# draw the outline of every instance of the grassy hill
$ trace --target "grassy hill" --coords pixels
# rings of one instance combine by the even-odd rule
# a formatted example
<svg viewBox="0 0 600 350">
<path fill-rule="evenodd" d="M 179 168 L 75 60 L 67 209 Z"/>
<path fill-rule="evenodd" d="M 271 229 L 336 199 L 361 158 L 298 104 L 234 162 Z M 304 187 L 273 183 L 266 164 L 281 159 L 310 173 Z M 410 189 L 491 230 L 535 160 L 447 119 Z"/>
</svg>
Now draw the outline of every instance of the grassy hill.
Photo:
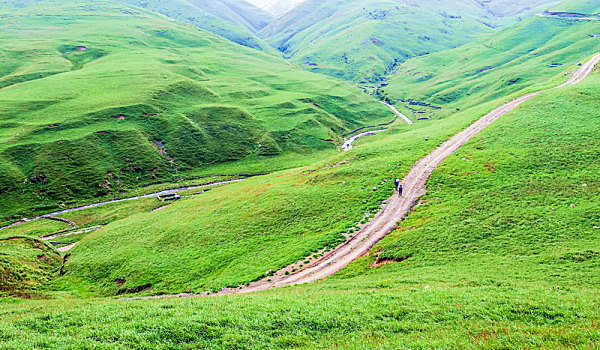
<svg viewBox="0 0 600 350">
<path fill-rule="evenodd" d="M 5 301 L 0 325 L 2 346 L 18 348 L 41 346 L 67 347 L 79 345 L 172 348 L 198 347 L 217 348 L 313 348 L 318 347 L 375 349 L 384 347 L 415 348 L 594 348 L 600 339 L 596 324 L 600 318 L 596 305 L 599 299 L 598 260 L 598 189 L 597 134 L 600 127 L 596 115 L 600 77 L 596 72 L 580 85 L 547 92 L 526 103 L 485 130 L 444 163 L 433 175 L 428 193 L 408 220 L 364 257 L 328 281 L 255 294 L 213 298 L 127 301 L 99 300 L 73 303 L 71 299 L 46 302 L 42 309 L 37 302 Z M 349 167 L 391 143 L 397 147 L 409 141 L 394 135 L 383 136 L 352 151 Z M 326 171 L 341 174 L 347 172 L 337 167 L 329 170 L 306 169 L 305 173 L 325 177 Z M 447 118 L 418 131 L 429 135 L 441 124 L 452 125 Z M 468 123 L 467 113 L 461 113 L 453 122 Z M 375 259 L 389 263 L 372 268 Z"/>
<path fill-rule="evenodd" d="M 33 292 L 57 277 L 63 260 L 61 254 L 48 244 L 37 239 L 35 237 L 23 235 L 7 235 L 3 233 L 0 237 L 0 298 L 9 295 L 17 295 L 23 297 L 27 297 Z"/>
<path fill-rule="evenodd" d="M 596 2 L 592 0 L 570 0 L 558 5 L 553 9 L 554 11 L 571 12 L 581 13 L 588 14 L 600 14 L 600 5 Z"/>
<path fill-rule="evenodd" d="M 37 221 L 0 233 L 0 286 L 9 285 L 1 294 L 43 297 L 49 300 L 0 299 L 0 349 L 54 348 L 261 349 L 504 348 L 597 348 L 600 343 L 600 235 L 600 118 L 600 76 L 598 69 L 579 85 L 545 91 L 496 121 L 443 162 L 429 180 L 428 190 L 408 217 L 366 255 L 325 281 L 247 295 L 161 300 L 114 300 L 130 293 L 200 292 L 245 284 L 289 264 L 299 267 L 345 240 L 378 211 L 393 192 L 393 178 L 405 176 L 415 162 L 504 101 L 566 81 L 578 64 L 597 52 L 596 22 L 559 18 L 535 18 L 521 22 L 490 39 L 407 62 L 379 93 L 415 99 L 418 109 L 439 101 L 438 117 L 410 125 L 392 123 L 389 130 L 359 141 L 352 151 L 338 154 L 326 137 L 339 141 L 343 131 L 391 118 L 388 109 L 336 80 L 299 71 L 280 59 L 138 9 L 111 2 L 52 2 L 13 10 L 0 21 L 0 66 L 1 180 L 8 184 L 0 199 L 16 208 L 23 201 L 18 188 L 35 203 L 56 204 L 46 198 L 63 198 L 113 192 L 174 174 L 202 174 L 270 166 L 275 172 L 198 194 L 192 191 L 166 208 L 154 198 L 99 207 L 63 215 L 83 227 L 103 225 L 98 231 L 66 238 L 78 242 L 64 265 L 54 249 L 37 238 L 66 228 L 60 222 Z M 297 160 L 303 154 L 318 154 L 313 163 Z M 74 32 L 53 30 L 66 21 Z M 570 4 L 590 5 L 578 0 Z"/>
<path fill-rule="evenodd" d="M 294 68 L 282 59 L 234 44 L 213 34 L 169 20 L 147 11 L 114 2 L 103 2 L 92 5 L 77 1 L 52 2 L 48 1 L 17 7 L 3 6 L 0 42 L 0 124 L 0 190 L 3 203 L 2 216 L 6 217 L 34 206 L 42 209 L 73 200 L 116 194 L 141 184 L 163 180 L 214 164 L 244 159 L 250 163 L 282 154 L 308 154 L 321 150 L 335 151 L 343 133 L 358 127 L 391 119 L 391 111 L 344 83 Z M 287 167 L 286 161 L 274 162 L 279 169 Z"/>
<path fill-rule="evenodd" d="M 512 0 L 475 0 L 489 11 L 493 15 L 501 19 L 505 19 L 509 21 L 521 20 L 541 12 L 546 9 L 564 2 L 564 0 L 532 0 L 528 1 Z"/>
<path fill-rule="evenodd" d="M 600 39 L 593 37 L 598 30 L 597 21 L 579 20 L 565 18 L 533 17 L 508 28 L 490 38 L 483 39 L 458 48 L 412 59 L 402 64 L 377 93 L 385 98 L 397 103 L 398 108 L 405 108 L 408 114 L 412 112 L 416 118 L 429 119 L 437 119 L 478 104 L 484 103 L 543 82 L 553 83 L 549 80 L 567 67 L 576 65 L 600 49 Z M 563 3 L 562 8 L 576 10 L 578 4 L 570 2 L 571 6 Z"/>
<path fill-rule="evenodd" d="M 256 36 L 254 32 L 273 20 L 269 15 L 252 6 L 243 6 L 242 1 L 238 5 L 242 8 L 234 7 L 229 7 L 224 3 L 216 1 L 198 1 L 176 0 L 163 1 L 157 0 L 117 0 L 120 2 L 144 8 L 159 13 L 176 20 L 193 25 L 221 36 L 241 45 L 272 53 L 276 53 L 270 46 Z"/>
<path fill-rule="evenodd" d="M 350 80 L 366 83 L 379 81 L 398 64 L 412 57 L 426 55 L 430 53 L 459 46 L 474 40 L 484 34 L 492 33 L 496 28 L 521 15 L 525 15 L 524 5 L 516 5 L 509 1 L 492 1 L 482 5 L 474 1 L 402 1 L 367 1 L 363 0 L 341 1 L 325 1 L 311 0 L 303 3 L 262 30 L 259 35 L 294 61 L 310 70 Z M 557 2 L 545 0 L 534 5 L 540 5 Z"/>
<path fill-rule="evenodd" d="M 263 28 L 271 22 L 274 18 L 274 16 L 268 12 L 244 0 L 187 0 L 190 3 L 202 9 L 207 12 L 233 23 L 255 32 Z"/>
</svg>

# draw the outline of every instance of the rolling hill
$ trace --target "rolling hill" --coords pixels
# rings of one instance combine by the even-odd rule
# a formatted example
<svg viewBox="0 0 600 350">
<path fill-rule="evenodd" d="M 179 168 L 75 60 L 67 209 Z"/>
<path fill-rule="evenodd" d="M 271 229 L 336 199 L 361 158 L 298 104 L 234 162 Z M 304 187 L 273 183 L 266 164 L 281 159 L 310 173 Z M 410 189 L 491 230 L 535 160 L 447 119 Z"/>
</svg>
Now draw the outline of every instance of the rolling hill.
<svg viewBox="0 0 600 350">
<path fill-rule="evenodd" d="M 377 93 L 381 96 L 404 108 L 416 118 L 427 119 L 447 116 L 459 109 L 463 109 L 495 99 L 549 80 L 566 67 L 576 65 L 587 57 L 600 49 L 600 40 L 594 36 L 598 30 L 597 21 L 583 20 L 568 18 L 552 18 L 536 16 L 523 21 L 500 32 L 492 37 L 468 44 L 458 48 L 412 59 L 398 66 L 397 70 Z M 563 8 L 577 9 L 577 4 L 569 5 L 564 3 Z"/>
<path fill-rule="evenodd" d="M 107 194 L 133 189 L 151 192 L 163 187 L 159 181 L 202 174 L 202 184 L 233 178 L 232 173 L 266 170 L 270 172 L 232 183 L 182 190 L 178 201 L 164 202 L 152 197 L 85 208 L 58 215 L 63 221 L 40 219 L 0 231 L 0 349 L 316 349 L 594 349 L 600 344 L 600 117 L 600 39 L 593 1 L 569 0 L 551 11 L 583 13 L 587 16 L 547 14 L 519 21 L 502 30 L 485 28 L 491 34 L 454 48 L 399 62 L 389 79 L 382 75 L 374 93 L 407 113 L 416 123 L 393 122 L 374 135 L 356 140 L 352 150 L 342 153 L 334 147 L 356 128 L 390 121 L 391 110 L 346 82 L 302 70 L 279 57 L 233 43 L 219 36 L 141 8 L 110 1 L 12 2 L 12 7 L 0 7 L 0 212 L 7 217 L 36 204 L 40 210 L 75 197 L 99 201 Z M 389 226 L 389 234 L 372 244 L 368 252 L 324 280 L 245 294 L 253 281 L 297 276 L 310 267 L 341 264 L 340 260 L 325 264 L 321 258 L 363 239 L 364 228 Z M 472 2 L 502 25 L 535 12 L 522 2 Z M 405 179 L 411 197 L 394 192 L 394 178 Z M 425 189 L 406 176 L 416 168 L 427 169 L 419 180 L 427 183 Z M 470 137 L 447 152 L 447 140 L 458 134 Z M 407 201 L 418 196 L 409 210 L 394 208 L 394 203 Z M 495 113 L 499 117 L 489 125 L 476 122 Z M 381 226 L 378 213 L 393 212 Z M 55 247 L 73 248 L 60 254 Z M 586 78 L 568 86 L 580 74 Z"/>
<path fill-rule="evenodd" d="M 186 0 L 190 3 L 209 13 L 255 32 L 263 28 L 271 22 L 275 18 L 269 13 L 259 8 L 244 0 Z"/>
<path fill-rule="evenodd" d="M 343 133 L 358 127 L 391 119 L 392 115 L 388 109 L 342 82 L 296 69 L 280 58 L 234 44 L 214 34 L 168 20 L 145 10 L 113 2 L 92 5 L 79 1 L 47 2 L 12 9 L 3 6 L 3 30 L 0 34 L 0 118 L 1 122 L 0 151 L 1 195 L 6 206 L 2 213 L 4 217 L 31 206 L 54 206 L 61 202 L 118 193 L 132 187 L 162 180 L 214 164 L 245 159 L 250 162 L 283 154 L 308 154 L 321 150 L 335 151 Z M 66 22 L 68 30 L 54 31 L 49 29 Z M 285 162 L 278 162 L 277 167 L 286 167 Z"/>
<path fill-rule="evenodd" d="M 273 19 L 269 14 L 243 1 L 229 0 L 225 2 L 218 1 L 184 0 L 171 0 L 167 1 L 153 0 L 118 0 L 120 2 L 144 8 L 159 13 L 176 20 L 193 25 L 221 36 L 241 45 L 271 53 L 275 53 L 269 45 L 257 37 L 254 33 Z"/>
<path fill-rule="evenodd" d="M 595 324 L 600 316 L 594 305 L 598 302 L 598 238 L 597 231 L 598 179 L 597 133 L 599 127 L 596 115 L 600 78 L 597 72 L 577 86 L 546 92 L 501 119 L 443 163 L 432 177 L 429 190 L 411 216 L 367 255 L 327 281 L 252 294 L 202 298 L 174 298 L 163 300 L 62 299 L 46 301 L 6 301 L 0 324 L 2 347 L 27 348 L 42 344 L 59 348 L 80 345 L 101 347 L 138 346 L 163 349 L 192 347 L 229 348 L 242 344 L 246 348 L 429 348 L 553 348 L 586 347 L 600 340 Z M 488 109 L 484 107 L 430 124 L 411 132 L 386 134 L 344 155 L 294 174 L 330 180 L 330 186 L 360 169 L 366 169 L 391 160 L 389 149 L 412 149 L 422 135 L 434 135 L 433 143 L 453 125 L 460 129 L 471 119 L 468 114 Z M 211 201 L 200 197 L 192 202 L 180 202 L 155 223 L 191 205 L 206 208 Z M 163 264 L 152 263 L 153 254 L 145 254 L 148 260 L 136 269 L 123 269 L 120 273 L 147 273 Z M 258 180 L 248 187 L 275 186 L 279 179 L 289 185 L 286 174 Z M 162 255 L 173 245 L 168 235 L 159 238 Z M 60 288 L 82 288 L 72 276 L 61 283 Z M 94 254 L 99 260 L 102 254 L 123 246 L 118 242 Z M 345 158 L 350 169 L 326 167 Z M 123 279 L 107 280 L 105 288 L 117 289 Z M 96 266 L 85 270 L 88 275 L 107 272 Z M 230 260 L 225 259 L 220 268 L 235 271 Z M 224 240 L 218 227 L 213 226 L 215 239 Z M 203 271 L 191 267 L 186 273 L 196 273 L 204 279 Z M 153 214 L 142 214 L 138 227 Z M 190 249 L 208 241 L 193 240 Z M 274 241 L 264 240 L 260 247 L 269 247 Z M 129 231 L 130 242 L 140 231 Z M 229 189 L 245 196 L 248 190 Z M 237 241 L 238 252 L 248 247 Z M 255 254 L 249 267 L 260 262 Z M 101 231 L 90 240 L 101 240 Z M 108 231 L 106 243 L 115 237 Z M 84 252 L 74 250 L 71 259 Z M 170 223 L 181 226 L 182 219 Z M 237 267 L 237 273 L 249 272 Z M 264 207 L 264 214 L 273 211 Z"/>
<path fill-rule="evenodd" d="M 506 24 L 517 17 L 533 13 L 530 6 L 537 5 L 544 9 L 544 5 L 557 3 L 550 0 L 540 1 L 528 6 L 516 5 L 509 1 L 474 2 L 469 0 L 449 2 L 445 1 L 394 1 L 390 0 L 376 1 L 355 0 L 349 1 L 325 1 L 311 0 L 303 3 L 262 30 L 259 35 L 293 61 L 302 65 L 309 70 L 363 83 L 377 82 L 398 64 L 409 58 L 459 46 L 474 40 L 484 34 L 492 33 L 496 28 Z"/>
</svg>

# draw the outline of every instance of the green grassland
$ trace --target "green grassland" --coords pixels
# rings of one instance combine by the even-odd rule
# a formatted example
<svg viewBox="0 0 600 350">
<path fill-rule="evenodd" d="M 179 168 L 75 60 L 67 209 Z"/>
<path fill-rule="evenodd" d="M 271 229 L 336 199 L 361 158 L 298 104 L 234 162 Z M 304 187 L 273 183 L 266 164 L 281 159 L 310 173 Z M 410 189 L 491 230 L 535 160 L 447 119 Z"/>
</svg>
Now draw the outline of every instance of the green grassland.
<svg viewBox="0 0 600 350">
<path fill-rule="evenodd" d="M 571 0 L 558 5 L 554 9 L 555 11 L 572 12 L 587 14 L 596 14 L 600 13 L 600 6 L 597 2 L 590 0 Z"/>
<path fill-rule="evenodd" d="M 355 81 L 376 81 L 397 63 L 412 57 L 461 45 L 473 40 L 479 35 L 494 32 L 491 28 L 478 20 L 482 19 L 493 23 L 492 17 L 480 6 L 471 1 L 460 1 L 450 6 L 443 1 L 425 2 L 409 1 L 402 4 L 392 1 L 325 1 L 309 0 L 300 5 L 262 30 L 259 35 L 294 61 L 313 71 Z M 307 66 L 307 61 L 317 66 Z"/>
<path fill-rule="evenodd" d="M 1 231 L 1 236 L 18 236 L 22 235 L 33 236 L 44 236 L 51 233 L 59 232 L 68 230 L 72 228 L 70 224 L 63 222 L 54 220 L 46 219 L 42 219 L 40 220 L 32 221 L 8 228 Z"/>
<path fill-rule="evenodd" d="M 57 277 L 63 260 L 59 252 L 55 250 L 52 246 L 36 238 L 23 235 L 7 235 L 3 233 L 0 236 L 0 297 L 4 297 L 7 295 L 15 295 L 23 297 L 29 296 L 44 285 L 47 284 Z"/>
<path fill-rule="evenodd" d="M 569 73 L 598 50 L 593 23 L 544 17 L 527 20 L 489 39 L 438 55 L 440 68 L 424 57 L 405 63 L 429 69 L 433 82 L 394 78 L 381 94 L 443 104 L 440 116 L 411 125 L 395 123 L 387 131 L 358 141 L 351 152 L 339 153 L 326 138 L 340 142 L 343 132 L 390 119 L 390 111 L 364 94 L 359 94 L 342 82 L 300 71 L 278 58 L 122 4 L 99 2 L 91 7 L 68 1 L 14 10 L 25 17 L 0 19 L 0 42 L 9 43 L 0 62 L 0 123 L 0 172 L 2 213 L 14 213 L 34 203 L 39 211 L 75 197 L 89 200 L 126 190 L 136 194 L 174 186 L 164 180 L 209 182 L 214 175 L 272 172 L 196 195 L 185 191 L 185 198 L 155 212 L 163 203 L 154 198 L 112 204 L 61 215 L 81 227 L 106 226 L 100 230 L 57 240 L 63 243 L 77 242 L 65 262 L 55 249 L 33 236 L 66 230 L 59 222 L 37 221 L 0 233 L 0 287 L 0 313 L 0 348 L 196 349 L 340 348 L 346 349 L 425 348 L 600 348 L 600 245 L 599 130 L 600 75 L 597 70 L 580 85 L 546 91 L 498 120 L 442 163 L 428 182 L 428 191 L 405 221 L 363 257 L 325 281 L 246 295 L 164 300 L 115 300 L 123 294 L 138 292 L 142 295 L 213 290 L 245 284 L 287 265 L 305 261 L 345 240 L 373 215 L 393 192 L 392 179 L 406 175 L 414 163 L 452 136 L 508 99 L 565 82 Z M 58 18 L 26 15 L 55 12 L 58 5 L 73 31 L 58 30 Z M 594 11 L 592 3 L 576 0 L 562 7 Z M 91 11 L 99 22 L 114 24 L 97 38 Z M 512 57 L 537 45 L 538 54 L 519 59 Z M 36 37 L 40 21 L 47 21 L 43 43 Z M 506 77 L 522 79 L 505 88 Z M 471 61 L 468 65 L 456 58 L 463 54 Z M 440 102 L 431 96 L 452 96 Z M 133 75 L 144 83 L 130 84 Z M 132 188 L 153 181 L 149 188 Z"/>
<path fill-rule="evenodd" d="M 97 285 L 101 294 L 114 294 L 121 286 L 113 282 L 125 280 L 124 288 L 147 286 L 157 294 L 187 291 L 200 292 L 244 284 L 261 277 L 267 270 L 276 270 L 309 257 L 324 248 L 330 248 L 342 241 L 356 229 L 357 225 L 379 210 L 380 204 L 391 195 L 393 177 L 402 178 L 414 163 L 448 138 L 497 106 L 497 100 L 438 121 L 427 121 L 411 126 L 396 124 L 389 131 L 370 138 L 368 142 L 348 153 L 333 156 L 309 166 L 271 174 L 224 187 L 188 201 L 177 203 L 159 212 L 133 216 L 108 226 L 103 230 L 90 235 L 73 250 L 71 259 L 65 267 L 65 277 L 73 283 Z"/>
<path fill-rule="evenodd" d="M 415 109 L 419 118 L 442 118 L 458 110 L 484 103 L 545 82 L 549 88 L 556 83 L 551 79 L 568 67 L 579 63 L 600 49 L 600 40 L 591 36 L 598 31 L 597 22 L 567 19 L 534 17 L 523 21 L 489 38 L 465 45 L 461 47 L 410 60 L 400 65 L 395 73 L 378 92 L 384 98 L 394 101 L 398 99 L 427 103 L 443 108 L 440 110 L 399 102 L 398 107 L 409 107 Z"/>
<path fill-rule="evenodd" d="M 47 2 L 24 3 L 22 7 L 3 7 L 0 38 L 2 62 L 0 68 L 0 124 L 0 190 L 3 204 L 2 217 L 54 208 L 59 203 L 120 193 L 142 184 L 164 180 L 214 164 L 245 159 L 267 158 L 283 154 L 310 154 L 317 151 L 335 150 L 345 132 L 361 126 L 391 120 L 392 113 L 379 103 L 342 82 L 296 69 L 280 58 L 239 46 L 210 33 L 172 21 L 144 10 L 113 2 L 98 2 L 93 5 L 77 1 Z M 287 168 L 286 162 L 278 162 L 278 169 Z"/>
<path fill-rule="evenodd" d="M 271 16 L 255 7 L 245 8 L 240 2 L 232 1 L 232 8 L 220 1 L 197 1 L 175 0 L 164 1 L 156 0 L 117 0 L 120 2 L 144 8 L 164 15 L 179 21 L 193 25 L 221 36 L 241 45 L 275 54 L 275 50 L 253 33 L 262 28 L 272 20 Z"/>
<path fill-rule="evenodd" d="M 488 128 L 443 163 L 435 172 L 429 184 L 429 191 L 407 221 L 375 247 L 369 256 L 363 257 L 335 276 L 323 282 L 247 295 L 185 299 L 129 301 L 58 299 L 44 303 L 6 299 L 2 303 L 0 343 L 4 348 L 75 348 L 79 347 L 184 349 L 201 347 L 250 349 L 279 348 L 481 348 L 485 349 L 558 348 L 595 348 L 600 344 L 598 258 L 598 199 L 598 134 L 600 122 L 595 112 L 598 108 L 600 76 L 597 72 L 580 85 L 549 91 L 524 104 Z M 395 140 L 393 135 L 380 135 L 379 139 L 356 148 L 349 155 L 358 156 Z M 370 267 L 377 257 L 397 261 L 377 267 Z"/>
<path fill-rule="evenodd" d="M 261 31 L 259 35 L 297 63 L 309 70 L 366 84 L 379 82 L 398 64 L 410 58 L 459 46 L 494 32 L 496 28 L 511 24 L 520 16 L 526 17 L 557 2 L 545 0 L 524 4 L 511 1 L 495 1 L 478 3 L 474 1 L 389 1 L 384 0 L 376 1 L 355 0 L 351 1 L 331 1 L 309 0 L 275 21 Z"/>
</svg>

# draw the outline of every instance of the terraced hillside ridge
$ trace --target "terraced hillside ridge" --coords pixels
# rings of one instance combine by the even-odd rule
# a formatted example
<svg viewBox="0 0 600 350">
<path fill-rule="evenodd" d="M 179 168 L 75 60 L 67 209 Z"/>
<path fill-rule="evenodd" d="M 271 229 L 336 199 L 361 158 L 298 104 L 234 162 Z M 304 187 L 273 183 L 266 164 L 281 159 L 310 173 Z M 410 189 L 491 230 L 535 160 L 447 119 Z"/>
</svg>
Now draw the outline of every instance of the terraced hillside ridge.
<svg viewBox="0 0 600 350">
<path fill-rule="evenodd" d="M 471 1 L 401 1 L 379 1 L 375 2 L 362 0 L 340 1 L 326 1 L 310 0 L 301 4 L 263 29 L 259 35 L 294 61 L 309 70 L 363 83 L 378 82 L 398 64 L 412 57 L 427 55 L 434 52 L 459 46 L 474 40 L 482 35 L 494 32 L 495 28 L 510 22 L 508 18 L 514 19 L 510 13 L 501 14 L 491 11 L 488 7 L 495 3 L 500 8 L 510 8 L 521 14 L 522 5 L 514 6 L 506 1 L 493 1 L 484 5 Z M 557 1 L 543 1 L 539 3 L 541 8 Z M 508 17 L 499 18 L 502 14 Z"/>
<path fill-rule="evenodd" d="M 0 54 L 2 58 L 0 88 L 0 196 L 4 205 L 1 216 L 18 220 L 31 214 L 30 209 L 46 212 L 61 203 L 121 193 L 137 186 L 170 179 L 217 164 L 243 160 L 235 174 L 260 173 L 265 171 L 260 162 L 269 161 L 271 171 L 289 167 L 289 162 L 319 152 L 336 152 L 346 132 L 360 127 L 389 121 L 393 115 L 386 107 L 344 83 L 316 74 L 309 74 L 291 66 L 281 58 L 239 46 L 211 33 L 171 21 L 145 10 L 114 2 L 102 2 L 91 7 L 80 1 L 42 1 L 23 7 L 4 7 L 3 30 L 0 34 Z M 65 29 L 60 31 L 48 30 L 56 26 Z M 281 161 L 268 159 L 288 156 Z M 61 26 L 67 20 L 70 26 Z"/>
<path fill-rule="evenodd" d="M 377 92 L 381 98 L 389 101 L 406 114 L 417 119 L 426 120 L 443 118 L 457 111 L 488 102 L 524 89 L 528 89 L 537 84 L 553 84 L 549 80 L 562 72 L 565 68 L 581 64 L 584 59 L 600 50 L 600 40 L 595 36 L 598 29 L 596 21 L 543 17 L 536 16 L 521 22 L 504 30 L 490 38 L 480 40 L 455 49 L 412 59 L 400 65 L 395 72 Z M 576 11 L 580 5 L 578 1 L 569 1 L 550 11 L 567 10 Z"/>
</svg>

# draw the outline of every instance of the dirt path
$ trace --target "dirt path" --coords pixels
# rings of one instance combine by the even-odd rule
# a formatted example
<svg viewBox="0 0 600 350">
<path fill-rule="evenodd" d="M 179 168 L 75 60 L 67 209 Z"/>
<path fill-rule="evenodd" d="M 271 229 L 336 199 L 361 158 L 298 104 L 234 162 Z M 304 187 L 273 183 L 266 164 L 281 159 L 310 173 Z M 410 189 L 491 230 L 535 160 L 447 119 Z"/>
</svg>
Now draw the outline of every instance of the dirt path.
<svg viewBox="0 0 600 350">
<path fill-rule="evenodd" d="M 342 146 L 343 151 L 347 152 L 355 147 L 352 144 L 358 139 L 365 136 L 373 135 L 380 132 L 387 131 L 384 129 L 380 129 L 382 130 L 378 130 L 361 133 L 354 136 L 349 139 L 345 140 L 344 144 Z"/>
<path fill-rule="evenodd" d="M 407 116 L 398 111 L 396 107 L 394 107 L 394 106 L 382 101 L 379 102 L 387 106 L 399 117 L 405 120 L 407 124 L 412 125 L 413 123 Z"/>
<path fill-rule="evenodd" d="M 57 250 L 62 253 L 68 252 L 69 251 L 73 248 L 75 247 L 76 243 L 74 243 L 72 244 L 58 248 Z"/>
<path fill-rule="evenodd" d="M 45 241 L 49 241 L 55 239 L 83 233 L 88 233 L 96 231 L 101 229 L 105 226 L 98 225 L 100 226 L 95 226 L 76 231 L 72 232 L 65 233 L 47 237 L 42 237 L 41 240 Z"/>
<path fill-rule="evenodd" d="M 524 102 L 546 91 L 546 90 L 524 96 L 507 103 L 484 116 L 473 124 L 444 143 L 427 156 L 417 162 L 403 181 L 404 193 L 402 197 L 395 195 L 389 199 L 386 207 L 380 212 L 352 238 L 320 258 L 308 264 L 298 271 L 287 275 L 283 272 L 290 271 L 289 267 L 278 272 L 274 276 L 252 283 L 246 287 L 234 289 L 224 289 L 215 295 L 243 294 L 275 288 L 313 282 L 331 276 L 365 254 L 378 242 L 391 232 L 398 222 L 404 219 L 415 202 L 426 193 L 425 185 L 435 168 L 446 158 L 500 117 L 508 113 Z M 568 82 L 558 87 L 562 87 L 579 83 L 592 72 L 595 66 L 600 60 L 600 53 L 582 66 Z M 195 297 L 209 295 L 207 293 L 196 295 L 184 294 L 129 298 L 121 300 L 144 299 L 156 299 L 174 297 Z"/>
<path fill-rule="evenodd" d="M 246 179 L 239 179 L 235 180 L 223 181 L 200 185 L 192 186 L 157 192 L 155 193 L 138 196 L 115 200 L 106 201 L 88 205 L 78 207 L 55 212 L 50 213 L 33 218 L 20 221 L 4 227 L 0 227 L 0 231 L 6 229 L 26 223 L 46 218 L 55 219 L 54 216 L 76 211 L 92 208 L 108 204 L 147 198 L 176 193 L 187 190 L 204 188 L 217 185 L 226 184 L 244 181 Z M 60 219 L 58 220 L 62 221 L 65 219 Z"/>
</svg>

